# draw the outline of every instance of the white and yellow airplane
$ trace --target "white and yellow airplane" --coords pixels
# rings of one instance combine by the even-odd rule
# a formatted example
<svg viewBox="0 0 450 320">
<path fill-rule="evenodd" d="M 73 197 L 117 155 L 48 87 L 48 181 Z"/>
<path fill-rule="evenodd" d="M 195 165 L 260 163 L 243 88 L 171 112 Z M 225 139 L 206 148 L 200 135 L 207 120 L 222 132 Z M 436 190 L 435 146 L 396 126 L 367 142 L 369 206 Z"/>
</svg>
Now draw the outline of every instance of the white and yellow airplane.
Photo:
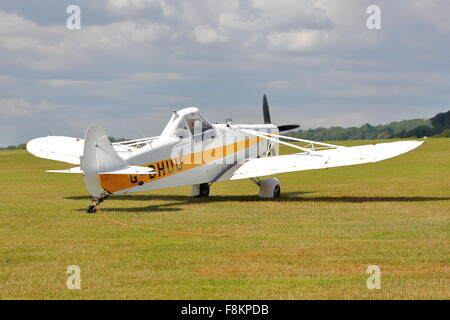
<svg viewBox="0 0 450 320">
<path fill-rule="evenodd" d="M 93 205 L 88 207 L 87 213 L 96 213 L 99 204 L 109 196 L 130 193 L 188 185 L 192 185 L 192 196 L 209 197 L 211 183 L 248 178 L 259 186 L 259 197 L 264 198 L 280 197 L 280 181 L 274 177 L 260 181 L 259 177 L 288 172 L 345 166 L 376 162 L 397 156 L 419 147 L 424 142 L 418 141 L 405 141 L 350 147 L 340 146 L 280 135 L 279 132 L 290 130 L 299 127 L 298 125 L 277 126 L 271 123 L 266 95 L 263 99 L 264 124 L 234 124 L 230 119 L 224 124 L 210 124 L 199 112 L 197 108 L 190 107 L 175 111 L 160 136 L 133 140 L 123 142 L 111 143 L 106 133 L 100 126 L 93 124 L 86 131 L 85 139 L 57 136 L 52 136 L 34 139 L 27 143 L 27 150 L 37 157 L 65 162 L 80 166 L 66 170 L 48 170 L 48 172 L 71 173 L 83 174 L 85 186 L 93 198 Z M 277 155 L 278 144 L 284 144 L 301 152 L 285 155 Z M 286 140 L 293 140 L 296 144 L 286 142 Z"/>
</svg>

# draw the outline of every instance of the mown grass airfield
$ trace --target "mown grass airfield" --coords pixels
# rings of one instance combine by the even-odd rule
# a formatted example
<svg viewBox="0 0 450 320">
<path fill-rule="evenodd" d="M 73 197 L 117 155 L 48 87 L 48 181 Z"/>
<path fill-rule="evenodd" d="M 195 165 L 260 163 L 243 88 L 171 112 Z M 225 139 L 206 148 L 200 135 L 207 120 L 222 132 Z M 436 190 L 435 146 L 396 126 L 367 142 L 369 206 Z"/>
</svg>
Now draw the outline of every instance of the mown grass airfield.
<svg viewBox="0 0 450 320">
<path fill-rule="evenodd" d="M 189 187 L 184 187 L 110 198 L 102 207 L 101 212 L 91 215 L 85 214 L 85 205 L 89 199 L 80 176 L 49 174 L 45 169 L 65 169 L 71 166 L 36 158 L 22 150 L 0 152 L 0 299 L 328 299 L 450 299 L 450 139 L 429 139 L 419 148 L 396 158 L 373 164 L 282 174 L 277 176 L 282 183 L 281 199 L 259 199 L 256 185 L 247 180 L 212 184 L 210 198 L 191 198 Z M 69 290 L 66 285 L 67 269 L 72 264 L 81 268 L 81 290 Z M 381 289 L 368 290 L 366 283 L 369 276 L 366 271 L 371 264 L 381 268 Z M 338 143 L 349 146 L 373 143 L 380 141 L 351 141 Z"/>
</svg>

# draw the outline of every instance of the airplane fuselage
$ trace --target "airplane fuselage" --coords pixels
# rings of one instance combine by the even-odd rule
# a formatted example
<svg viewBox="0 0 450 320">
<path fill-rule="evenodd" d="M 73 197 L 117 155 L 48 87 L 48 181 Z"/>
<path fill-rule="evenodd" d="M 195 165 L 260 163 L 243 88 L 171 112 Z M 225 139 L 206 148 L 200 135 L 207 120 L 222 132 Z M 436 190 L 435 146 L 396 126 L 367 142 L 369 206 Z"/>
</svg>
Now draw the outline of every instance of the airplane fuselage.
<svg viewBox="0 0 450 320">
<path fill-rule="evenodd" d="M 215 182 L 225 180 L 227 174 L 232 173 L 234 168 L 243 163 L 248 159 L 266 156 L 272 144 L 269 140 L 247 135 L 240 129 L 249 129 L 269 133 L 278 133 L 277 127 L 271 124 L 239 125 L 214 124 L 210 130 L 196 136 L 179 137 L 173 136 L 162 136 L 146 145 L 122 156 L 128 165 L 135 166 L 144 166 L 154 169 L 155 173 L 146 175 L 100 175 L 101 187 L 109 193 L 114 194 L 132 193 L 164 188 Z"/>
</svg>

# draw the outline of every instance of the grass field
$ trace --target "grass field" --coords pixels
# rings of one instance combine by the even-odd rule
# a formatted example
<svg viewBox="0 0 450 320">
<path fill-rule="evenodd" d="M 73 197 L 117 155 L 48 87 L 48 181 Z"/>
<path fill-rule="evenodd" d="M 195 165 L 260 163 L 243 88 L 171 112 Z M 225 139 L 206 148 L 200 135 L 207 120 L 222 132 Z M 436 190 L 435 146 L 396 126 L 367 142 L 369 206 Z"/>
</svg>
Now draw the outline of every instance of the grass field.
<svg viewBox="0 0 450 320">
<path fill-rule="evenodd" d="M 101 206 L 106 217 L 134 226 L 125 226 L 110 222 L 99 214 L 89 215 L 84 212 L 89 200 L 80 175 L 48 174 L 44 169 L 65 169 L 70 165 L 35 158 L 25 151 L 0 151 L 0 299 L 291 299 L 450 299 L 450 139 L 429 139 L 423 146 L 405 155 L 375 164 L 277 175 L 282 184 L 282 197 L 277 200 L 262 200 L 257 197 L 257 187 L 247 180 L 214 184 L 210 199 L 196 199 L 188 197 L 190 189 L 186 187 L 111 198 Z M 81 268 L 82 290 L 68 290 L 66 286 L 66 267 L 77 264 Z M 368 290 L 366 285 L 368 265 L 378 265 L 381 269 L 381 290 Z M 219 236 L 193 235 L 151 230 L 151 228 L 219 234 Z M 372 143 L 367 141 L 340 143 L 350 145 Z"/>
</svg>

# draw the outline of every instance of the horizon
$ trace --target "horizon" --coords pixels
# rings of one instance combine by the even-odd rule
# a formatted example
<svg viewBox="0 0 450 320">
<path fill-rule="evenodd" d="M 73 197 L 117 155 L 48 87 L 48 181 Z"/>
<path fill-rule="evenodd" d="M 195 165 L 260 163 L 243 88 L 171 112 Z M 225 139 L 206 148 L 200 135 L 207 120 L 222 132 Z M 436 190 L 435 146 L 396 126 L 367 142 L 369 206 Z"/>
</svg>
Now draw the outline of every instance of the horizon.
<svg viewBox="0 0 450 320">
<path fill-rule="evenodd" d="M 376 124 L 366 123 L 359 125 L 354 126 L 342 127 L 341 128 L 345 129 L 354 127 L 359 128 L 360 128 L 366 124 L 373 126 L 371 127 L 384 126 L 394 123 L 397 123 L 407 121 L 421 120 L 422 121 L 428 121 L 433 117 L 429 118 L 420 118 L 408 119 L 393 121 L 386 123 L 382 124 L 384 123 Z M 310 128 L 302 128 L 301 124 L 300 123 L 300 128 L 288 132 L 294 132 L 311 130 L 315 130 L 320 128 L 329 129 L 335 127 L 341 127 L 339 126 L 322 127 Z M 25 145 L 30 141 L 28 141 L 13 145 L 1 146 L 0 144 L 0 149 L 4 149 L 8 147 L 14 146 L 16 147 L 20 145 Z M 120 139 L 133 139 L 137 137 L 123 137 L 113 136 L 109 135 L 109 138 Z M 441 113 L 449 112 L 450 110 L 446 111 L 438 112 Z M 75 138 L 85 138 L 80 136 L 78 137 L 75 136 Z M 40 137 L 36 137 L 34 138 L 38 138 Z"/>
</svg>

